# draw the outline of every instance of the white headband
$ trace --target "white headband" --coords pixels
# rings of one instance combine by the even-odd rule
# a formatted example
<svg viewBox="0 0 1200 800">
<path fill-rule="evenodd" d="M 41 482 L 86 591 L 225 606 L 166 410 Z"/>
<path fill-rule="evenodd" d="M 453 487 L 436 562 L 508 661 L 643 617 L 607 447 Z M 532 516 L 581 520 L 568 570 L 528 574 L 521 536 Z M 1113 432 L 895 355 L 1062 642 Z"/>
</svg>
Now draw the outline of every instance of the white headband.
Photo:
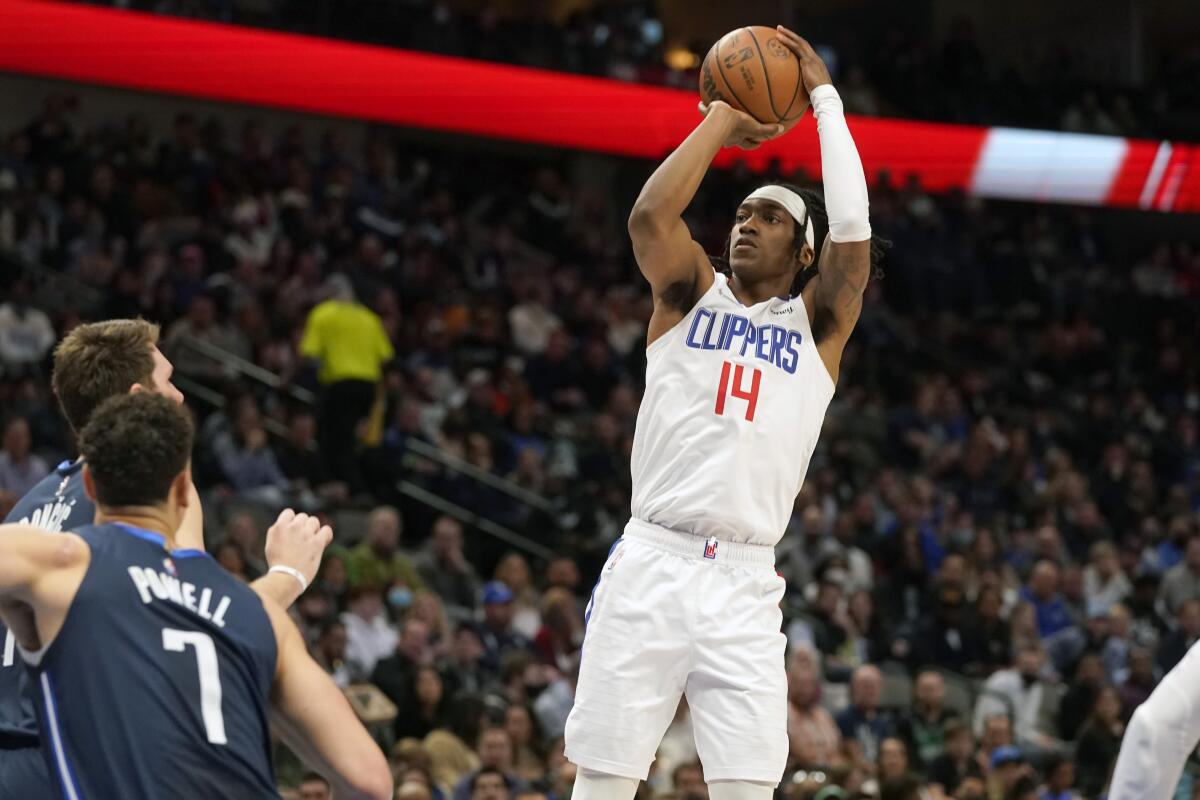
<svg viewBox="0 0 1200 800">
<path fill-rule="evenodd" d="M 809 247 L 815 249 L 813 228 L 804 200 L 796 193 L 784 187 L 776 185 L 768 185 L 759 188 L 746 197 L 744 202 L 753 199 L 763 199 L 772 201 L 780 205 L 792 216 L 796 223 L 805 225 L 805 240 Z"/>
</svg>

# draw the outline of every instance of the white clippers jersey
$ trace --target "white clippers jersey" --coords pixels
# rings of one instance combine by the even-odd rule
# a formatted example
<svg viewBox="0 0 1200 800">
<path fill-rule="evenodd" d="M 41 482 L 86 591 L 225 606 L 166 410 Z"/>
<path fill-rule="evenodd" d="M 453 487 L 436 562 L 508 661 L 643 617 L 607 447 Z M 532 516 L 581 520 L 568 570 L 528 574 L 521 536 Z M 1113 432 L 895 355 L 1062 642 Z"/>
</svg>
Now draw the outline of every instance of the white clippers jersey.
<svg viewBox="0 0 1200 800">
<path fill-rule="evenodd" d="M 835 386 L 817 351 L 802 298 L 774 298 L 746 308 L 736 299 L 724 274 L 716 273 L 713 285 L 681 321 L 649 347 L 645 393 L 640 406 L 631 458 L 633 517 L 678 531 L 730 541 L 774 546 L 782 537 L 815 447 Z"/>
</svg>

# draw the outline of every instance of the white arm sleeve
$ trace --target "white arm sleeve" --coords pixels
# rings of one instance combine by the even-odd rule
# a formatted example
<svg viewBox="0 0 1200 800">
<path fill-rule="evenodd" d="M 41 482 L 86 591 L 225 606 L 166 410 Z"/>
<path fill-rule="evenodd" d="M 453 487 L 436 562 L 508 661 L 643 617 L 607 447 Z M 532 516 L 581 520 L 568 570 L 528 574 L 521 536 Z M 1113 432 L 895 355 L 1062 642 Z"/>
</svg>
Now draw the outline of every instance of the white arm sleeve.
<svg viewBox="0 0 1200 800">
<path fill-rule="evenodd" d="M 868 197 L 866 179 L 857 149 L 847 125 L 840 96 L 830 83 L 815 88 L 810 94 L 813 111 L 817 121 L 821 155 L 825 202 L 828 218 L 830 238 L 835 242 L 853 242 L 866 240 L 872 237 L 868 214 Z"/>
<path fill-rule="evenodd" d="M 1180 663 L 1164 678 L 1145 702 L 1136 709 L 1126 730 L 1111 781 L 1108 800 L 1169 800 L 1173 797 L 1187 759 L 1200 739 L 1200 643 L 1191 648 Z"/>
</svg>

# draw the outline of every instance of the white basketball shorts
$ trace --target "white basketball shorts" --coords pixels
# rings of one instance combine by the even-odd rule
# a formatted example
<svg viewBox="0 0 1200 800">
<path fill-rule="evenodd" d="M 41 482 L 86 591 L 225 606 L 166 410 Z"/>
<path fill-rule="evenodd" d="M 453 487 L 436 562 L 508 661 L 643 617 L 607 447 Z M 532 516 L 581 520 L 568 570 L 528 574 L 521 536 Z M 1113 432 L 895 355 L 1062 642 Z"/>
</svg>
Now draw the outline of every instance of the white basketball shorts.
<svg viewBox="0 0 1200 800">
<path fill-rule="evenodd" d="M 587 622 L 575 702 L 566 725 L 566 757 L 578 766 L 628 778 L 645 779 L 663 734 L 673 718 L 681 695 L 686 694 L 694 725 L 697 748 L 707 780 L 740 780 L 779 783 L 787 760 L 785 646 L 779 605 L 786 582 L 775 573 L 773 548 L 708 540 L 632 519 L 610 553 L 588 607 Z"/>
</svg>

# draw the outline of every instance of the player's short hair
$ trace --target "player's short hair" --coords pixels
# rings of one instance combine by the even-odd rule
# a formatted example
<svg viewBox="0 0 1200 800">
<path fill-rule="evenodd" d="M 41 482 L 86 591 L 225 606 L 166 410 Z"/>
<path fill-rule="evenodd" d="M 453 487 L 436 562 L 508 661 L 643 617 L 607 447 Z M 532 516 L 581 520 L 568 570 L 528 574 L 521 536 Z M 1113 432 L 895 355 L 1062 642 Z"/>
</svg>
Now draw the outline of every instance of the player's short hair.
<svg viewBox="0 0 1200 800">
<path fill-rule="evenodd" d="M 187 468 L 193 444 L 193 425 L 188 412 L 168 398 L 151 393 L 120 394 L 105 400 L 91 416 L 80 437 L 80 450 L 94 481 L 98 504 L 102 506 L 155 506 L 167 501 L 172 482 Z"/>
<path fill-rule="evenodd" d="M 327 787 L 331 787 L 329 780 L 319 773 L 309 771 L 305 773 L 300 780 L 301 785 L 312 782 L 319 782 Z"/>
<path fill-rule="evenodd" d="M 74 431 L 81 431 L 97 407 L 107 398 L 127 393 L 134 383 L 149 385 L 154 368 L 152 350 L 159 338 L 159 326 L 142 319 L 118 319 L 78 325 L 60 342 L 54 352 L 52 386 L 64 415 Z"/>
</svg>

